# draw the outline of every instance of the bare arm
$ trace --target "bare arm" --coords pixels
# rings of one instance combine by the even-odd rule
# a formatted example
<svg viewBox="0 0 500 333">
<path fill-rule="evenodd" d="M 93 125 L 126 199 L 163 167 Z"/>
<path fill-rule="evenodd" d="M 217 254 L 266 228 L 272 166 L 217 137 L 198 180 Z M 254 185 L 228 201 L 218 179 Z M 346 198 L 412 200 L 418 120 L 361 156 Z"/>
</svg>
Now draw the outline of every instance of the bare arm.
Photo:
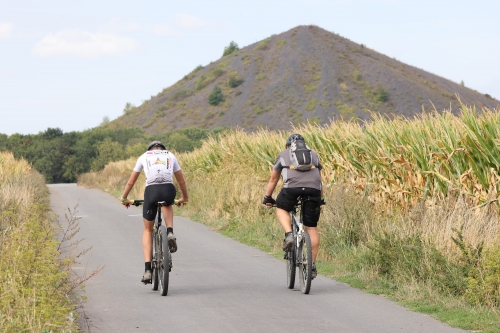
<svg viewBox="0 0 500 333">
<path fill-rule="evenodd" d="M 272 195 L 277 184 L 279 180 L 281 175 L 281 171 L 278 171 L 273 169 L 271 173 L 271 176 L 269 181 L 267 187 L 265 195 L 268 196 L 272 196 Z"/>
<path fill-rule="evenodd" d="M 121 197 L 122 199 L 122 203 L 128 207 L 130 204 L 131 203 L 127 200 L 123 200 L 124 198 L 127 199 L 127 197 L 138 178 L 140 174 L 139 172 L 133 171 L 132 172 L 126 185 L 123 193 Z"/>
<path fill-rule="evenodd" d="M 185 180 L 183 176 L 182 170 L 180 170 L 174 173 L 174 174 L 177 181 L 181 190 L 182 196 L 178 201 L 177 199 L 177 204 L 179 205 L 184 202 L 186 202 L 189 200 L 188 195 L 187 188 Z"/>
</svg>

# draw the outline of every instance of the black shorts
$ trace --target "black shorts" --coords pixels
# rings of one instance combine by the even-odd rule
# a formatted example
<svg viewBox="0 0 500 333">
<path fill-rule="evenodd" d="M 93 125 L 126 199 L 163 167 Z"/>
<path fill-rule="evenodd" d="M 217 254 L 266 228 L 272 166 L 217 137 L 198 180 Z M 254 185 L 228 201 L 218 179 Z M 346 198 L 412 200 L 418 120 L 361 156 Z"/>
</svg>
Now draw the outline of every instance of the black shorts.
<svg viewBox="0 0 500 333">
<path fill-rule="evenodd" d="M 283 188 L 276 198 L 276 203 L 277 207 L 284 210 L 289 212 L 293 210 L 294 206 L 297 202 L 297 198 L 300 196 L 308 198 L 303 204 L 304 211 L 303 222 L 305 226 L 310 227 L 317 227 L 317 225 L 320 215 L 321 191 L 316 189 L 310 188 Z"/>
<path fill-rule="evenodd" d="M 146 220 L 151 221 L 155 219 L 157 212 L 157 203 L 161 201 L 165 201 L 168 205 L 172 205 L 174 202 L 176 194 L 176 190 L 174 184 L 159 184 L 157 185 L 150 185 L 146 187 L 144 195 L 143 212 L 143 216 Z"/>
</svg>

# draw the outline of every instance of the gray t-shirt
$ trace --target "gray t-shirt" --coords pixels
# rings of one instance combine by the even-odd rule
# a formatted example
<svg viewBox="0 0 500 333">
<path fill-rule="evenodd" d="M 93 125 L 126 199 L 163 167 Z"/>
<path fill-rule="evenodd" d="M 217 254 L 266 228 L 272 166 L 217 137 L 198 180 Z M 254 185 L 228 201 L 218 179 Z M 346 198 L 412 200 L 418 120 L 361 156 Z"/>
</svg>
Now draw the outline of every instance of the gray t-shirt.
<svg viewBox="0 0 500 333">
<path fill-rule="evenodd" d="M 320 171 L 323 167 L 319 161 L 319 158 L 316 152 L 312 151 L 312 162 L 315 167 L 308 171 L 300 171 L 287 168 L 291 165 L 289 147 L 288 149 L 281 151 L 276 159 L 273 169 L 277 171 L 281 171 L 282 178 L 284 183 L 284 188 L 296 188 L 303 187 L 312 188 L 320 190 L 322 189 L 321 177 L 320 176 Z"/>
</svg>

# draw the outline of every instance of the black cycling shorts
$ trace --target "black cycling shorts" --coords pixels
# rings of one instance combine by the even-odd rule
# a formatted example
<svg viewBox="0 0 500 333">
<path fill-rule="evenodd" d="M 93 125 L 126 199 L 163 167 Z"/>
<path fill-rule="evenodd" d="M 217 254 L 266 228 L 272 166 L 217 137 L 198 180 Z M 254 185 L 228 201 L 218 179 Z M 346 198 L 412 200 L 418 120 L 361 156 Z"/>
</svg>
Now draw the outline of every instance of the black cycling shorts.
<svg viewBox="0 0 500 333">
<path fill-rule="evenodd" d="M 165 201 L 168 205 L 172 205 L 174 202 L 176 194 L 176 190 L 174 184 L 158 184 L 156 185 L 150 185 L 146 187 L 144 195 L 143 212 L 143 216 L 146 220 L 151 221 L 155 220 L 157 212 L 157 203 L 161 201 Z"/>
<path fill-rule="evenodd" d="M 297 198 L 300 196 L 308 198 L 303 204 L 304 206 L 304 211 L 303 222 L 305 226 L 310 227 L 316 227 L 320 216 L 321 196 L 321 191 L 313 188 L 283 188 L 278 195 L 276 199 L 276 203 L 277 207 L 284 210 L 289 212 L 293 210 L 294 206 L 297 202 Z"/>
</svg>

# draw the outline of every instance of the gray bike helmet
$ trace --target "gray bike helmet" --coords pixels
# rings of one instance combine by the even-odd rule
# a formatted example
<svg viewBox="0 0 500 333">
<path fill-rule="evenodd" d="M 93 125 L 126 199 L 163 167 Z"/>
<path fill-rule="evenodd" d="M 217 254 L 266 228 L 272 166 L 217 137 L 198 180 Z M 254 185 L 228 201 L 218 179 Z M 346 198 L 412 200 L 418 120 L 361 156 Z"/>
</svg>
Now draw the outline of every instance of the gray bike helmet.
<svg viewBox="0 0 500 333">
<path fill-rule="evenodd" d="M 160 141 L 154 140 L 156 141 L 153 141 L 149 144 L 147 149 L 148 151 L 152 149 L 154 147 L 162 147 L 163 150 L 166 150 L 166 148 L 164 144 Z"/>
<path fill-rule="evenodd" d="M 289 136 L 286 142 L 286 146 L 290 146 L 292 142 L 298 140 L 305 141 L 305 139 L 299 134 L 293 134 Z"/>
</svg>

